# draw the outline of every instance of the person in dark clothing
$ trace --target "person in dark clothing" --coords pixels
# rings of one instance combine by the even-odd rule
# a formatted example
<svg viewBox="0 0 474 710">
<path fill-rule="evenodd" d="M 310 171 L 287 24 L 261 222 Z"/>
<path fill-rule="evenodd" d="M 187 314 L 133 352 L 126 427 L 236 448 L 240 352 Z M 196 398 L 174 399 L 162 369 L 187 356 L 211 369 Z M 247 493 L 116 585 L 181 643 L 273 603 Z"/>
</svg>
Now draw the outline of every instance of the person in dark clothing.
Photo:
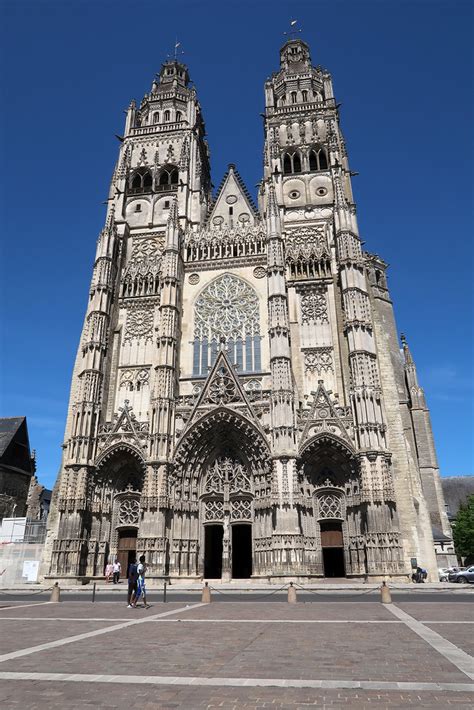
<svg viewBox="0 0 474 710">
<path fill-rule="evenodd" d="M 138 567 L 135 559 L 129 566 L 128 573 L 128 593 L 127 602 L 128 608 L 133 608 L 131 601 L 133 596 L 136 595 L 138 580 Z"/>
</svg>

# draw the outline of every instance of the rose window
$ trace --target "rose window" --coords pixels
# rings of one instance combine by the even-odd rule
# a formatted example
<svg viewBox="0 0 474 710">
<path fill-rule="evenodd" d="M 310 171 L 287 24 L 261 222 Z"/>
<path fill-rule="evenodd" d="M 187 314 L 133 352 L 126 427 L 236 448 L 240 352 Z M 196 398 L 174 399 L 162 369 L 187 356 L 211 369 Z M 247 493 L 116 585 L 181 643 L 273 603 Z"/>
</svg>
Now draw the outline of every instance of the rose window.
<svg viewBox="0 0 474 710">
<path fill-rule="evenodd" d="M 139 501 L 135 499 L 127 499 L 122 501 L 120 505 L 118 519 L 119 517 L 119 524 L 123 525 L 127 525 L 138 524 L 139 518 L 140 507 L 139 506 Z"/>
<path fill-rule="evenodd" d="M 209 368 L 214 363 L 221 342 L 225 343 L 228 356 L 232 364 L 236 364 L 239 369 L 246 372 L 261 371 L 259 301 L 258 296 L 254 289 L 240 278 L 230 274 L 224 274 L 213 281 L 203 290 L 197 299 L 194 310 L 194 352 L 193 375 L 207 375 Z"/>
</svg>

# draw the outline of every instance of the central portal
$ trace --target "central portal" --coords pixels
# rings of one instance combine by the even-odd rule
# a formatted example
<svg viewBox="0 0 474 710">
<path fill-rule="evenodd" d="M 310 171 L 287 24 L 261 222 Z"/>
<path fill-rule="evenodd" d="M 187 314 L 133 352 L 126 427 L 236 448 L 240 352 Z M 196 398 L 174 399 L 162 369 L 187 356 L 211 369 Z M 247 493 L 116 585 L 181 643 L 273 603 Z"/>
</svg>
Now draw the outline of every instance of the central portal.
<svg viewBox="0 0 474 710">
<path fill-rule="evenodd" d="M 250 578 L 252 573 L 252 546 L 251 525 L 245 524 L 232 525 L 232 578 L 239 578 L 241 579 Z"/>
<path fill-rule="evenodd" d="M 342 523 L 338 521 L 320 522 L 321 532 L 321 541 L 323 561 L 324 576 L 332 578 L 345 577 L 345 570 Z"/>
<path fill-rule="evenodd" d="M 205 545 L 204 568 L 204 576 L 208 579 L 220 579 L 222 576 L 222 564 L 223 542 L 223 525 L 205 525 Z"/>
</svg>

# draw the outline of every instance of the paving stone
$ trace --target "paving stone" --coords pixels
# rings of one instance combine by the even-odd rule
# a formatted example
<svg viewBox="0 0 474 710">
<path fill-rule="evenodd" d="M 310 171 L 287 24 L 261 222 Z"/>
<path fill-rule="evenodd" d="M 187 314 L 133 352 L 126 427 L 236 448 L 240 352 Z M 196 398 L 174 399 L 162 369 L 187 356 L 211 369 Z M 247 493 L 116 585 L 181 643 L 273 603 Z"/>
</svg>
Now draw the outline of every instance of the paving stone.
<svg viewBox="0 0 474 710">
<path fill-rule="evenodd" d="M 463 623 L 454 623 L 452 624 L 424 624 L 432 629 L 458 647 L 470 655 L 474 656 L 474 625 L 463 625 Z"/>
</svg>

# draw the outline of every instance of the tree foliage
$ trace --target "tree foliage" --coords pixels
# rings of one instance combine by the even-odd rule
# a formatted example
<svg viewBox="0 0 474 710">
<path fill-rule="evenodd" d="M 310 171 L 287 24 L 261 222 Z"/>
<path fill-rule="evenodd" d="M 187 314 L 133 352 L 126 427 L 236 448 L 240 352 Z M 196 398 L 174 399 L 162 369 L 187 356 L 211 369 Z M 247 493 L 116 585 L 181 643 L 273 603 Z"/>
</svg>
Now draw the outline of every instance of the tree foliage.
<svg viewBox="0 0 474 710">
<path fill-rule="evenodd" d="M 470 560 L 474 558 L 474 495 L 470 495 L 467 501 L 467 504 L 460 507 L 453 524 L 453 536 L 455 547 L 457 554 Z"/>
</svg>

